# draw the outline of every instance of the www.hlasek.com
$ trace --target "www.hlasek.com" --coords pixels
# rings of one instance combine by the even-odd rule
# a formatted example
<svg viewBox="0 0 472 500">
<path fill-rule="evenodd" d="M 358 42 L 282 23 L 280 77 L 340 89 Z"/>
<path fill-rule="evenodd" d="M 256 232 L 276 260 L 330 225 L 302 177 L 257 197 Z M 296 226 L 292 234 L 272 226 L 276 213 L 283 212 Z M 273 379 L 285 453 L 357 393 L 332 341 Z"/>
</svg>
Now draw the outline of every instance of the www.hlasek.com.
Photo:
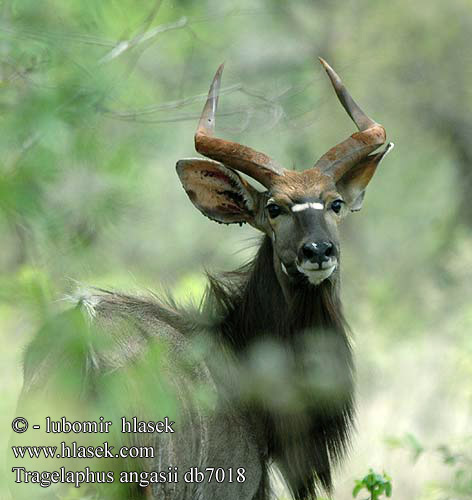
<svg viewBox="0 0 472 500">
<path fill-rule="evenodd" d="M 11 446 L 14 459 L 73 459 L 154 458 L 154 448 L 150 446 L 123 446 L 117 449 L 105 441 L 101 446 L 83 446 L 74 441 L 68 444 L 64 441 L 58 446 Z M 217 482 L 240 483 L 245 481 L 245 471 L 244 467 L 235 468 L 209 467 L 203 468 L 193 467 L 181 472 L 177 466 L 168 466 L 166 470 L 154 471 L 121 471 L 118 478 L 120 483 L 136 483 L 143 488 L 152 483 L 176 483 L 182 480 L 187 483 Z M 114 471 L 93 471 L 88 466 L 78 471 L 67 470 L 63 467 L 53 471 L 44 471 L 29 470 L 21 466 L 16 466 L 11 468 L 15 476 L 15 483 L 28 483 L 37 484 L 44 488 L 59 483 L 69 484 L 78 488 L 85 483 L 112 483 L 117 479 Z M 64 416 L 57 422 L 46 416 L 45 423 L 45 432 L 49 434 L 86 434 L 109 433 L 113 424 L 102 417 L 97 421 L 68 421 Z M 166 417 L 160 421 L 139 421 L 135 416 L 131 420 L 121 417 L 121 434 L 174 433 L 173 422 Z M 12 421 L 12 428 L 17 433 L 25 433 L 29 427 L 28 421 L 21 416 Z M 32 429 L 39 430 L 42 426 L 33 424 Z"/>
</svg>

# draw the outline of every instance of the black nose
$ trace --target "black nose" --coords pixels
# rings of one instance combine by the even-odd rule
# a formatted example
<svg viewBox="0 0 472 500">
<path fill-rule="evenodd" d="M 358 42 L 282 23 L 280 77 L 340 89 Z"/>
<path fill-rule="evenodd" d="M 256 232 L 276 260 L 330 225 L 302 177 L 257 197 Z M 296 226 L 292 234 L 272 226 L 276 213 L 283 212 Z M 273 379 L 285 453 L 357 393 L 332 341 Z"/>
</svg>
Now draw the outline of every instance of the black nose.
<svg viewBox="0 0 472 500">
<path fill-rule="evenodd" d="M 311 262 L 316 262 L 320 264 L 328 260 L 334 253 L 334 246 L 332 242 L 326 241 L 322 241 L 318 242 L 310 242 L 304 243 L 301 249 L 301 260 L 307 260 Z"/>
</svg>

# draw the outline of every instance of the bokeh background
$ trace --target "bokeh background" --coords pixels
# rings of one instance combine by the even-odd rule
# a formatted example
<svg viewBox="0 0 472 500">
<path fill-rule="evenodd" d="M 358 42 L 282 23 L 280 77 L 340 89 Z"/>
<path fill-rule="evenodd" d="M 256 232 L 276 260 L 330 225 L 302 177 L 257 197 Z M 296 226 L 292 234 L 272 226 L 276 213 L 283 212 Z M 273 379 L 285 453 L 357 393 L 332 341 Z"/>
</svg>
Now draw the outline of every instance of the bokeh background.
<svg viewBox="0 0 472 500">
<path fill-rule="evenodd" d="M 0 403 L 1 455 L 0 498 L 7 498 L 11 472 L 4 467 L 10 426 L 22 382 L 21 357 L 25 345 L 46 320 L 69 305 L 63 298 L 85 283 L 132 292 L 170 288 L 181 301 L 201 296 L 205 284 L 204 269 L 230 270 L 251 258 L 258 240 L 255 229 L 216 225 L 196 212 L 181 187 L 173 167 L 177 159 L 194 156 L 193 133 L 211 79 L 220 62 L 226 61 L 218 124 L 219 135 L 265 151 L 287 167 L 308 168 L 326 150 L 356 130 L 336 99 L 316 57 L 321 55 L 333 65 L 367 113 L 386 127 L 389 139 L 397 144 L 369 185 L 363 210 L 343 223 L 343 295 L 348 319 L 354 332 L 358 374 L 358 429 L 350 455 L 336 475 L 334 499 L 349 499 L 354 482 L 371 468 L 387 471 L 393 480 L 394 499 L 472 499 L 472 200 L 472 5 L 470 0 L 381 2 L 370 0 L 239 0 L 172 0 L 5 0 L 0 2 L 0 356 L 1 394 Z"/>
</svg>

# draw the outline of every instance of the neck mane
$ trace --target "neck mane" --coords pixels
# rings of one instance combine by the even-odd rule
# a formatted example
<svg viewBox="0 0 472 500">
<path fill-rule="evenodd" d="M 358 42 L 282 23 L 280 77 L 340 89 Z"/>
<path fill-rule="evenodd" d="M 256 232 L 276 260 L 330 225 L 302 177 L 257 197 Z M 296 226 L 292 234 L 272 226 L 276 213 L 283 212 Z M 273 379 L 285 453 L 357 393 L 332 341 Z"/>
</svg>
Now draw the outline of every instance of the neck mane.
<svg viewBox="0 0 472 500">
<path fill-rule="evenodd" d="M 331 488 L 331 468 L 346 451 L 353 418 L 352 356 L 336 282 L 326 280 L 316 287 L 303 283 L 294 284 L 285 295 L 274 271 L 273 250 L 270 238 L 265 237 L 255 259 L 240 270 L 226 274 L 221 278 L 209 277 L 210 283 L 203 309 L 211 315 L 214 333 L 241 361 L 254 344 L 268 340 L 278 342 L 293 359 L 293 372 L 302 405 L 296 408 L 273 408 L 264 400 L 253 403 L 248 411 L 255 417 L 264 437 L 262 445 L 277 464 L 296 499 L 314 499 L 320 486 L 329 492 Z"/>
</svg>

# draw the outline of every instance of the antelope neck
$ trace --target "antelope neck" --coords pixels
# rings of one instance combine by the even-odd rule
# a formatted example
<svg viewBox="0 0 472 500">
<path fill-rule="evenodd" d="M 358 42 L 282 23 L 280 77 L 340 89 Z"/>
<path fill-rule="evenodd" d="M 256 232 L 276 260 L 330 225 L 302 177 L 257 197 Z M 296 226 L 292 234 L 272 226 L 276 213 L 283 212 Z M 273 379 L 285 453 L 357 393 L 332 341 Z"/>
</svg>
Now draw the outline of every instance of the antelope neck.
<svg viewBox="0 0 472 500">
<path fill-rule="evenodd" d="M 246 269 L 232 274 L 224 282 L 213 279 L 211 283 L 212 295 L 219 304 L 223 319 L 220 325 L 221 333 L 225 339 L 231 343 L 236 351 L 243 350 L 254 341 L 266 337 L 277 338 L 281 341 L 294 339 L 300 331 L 327 329 L 344 333 L 344 321 L 341 304 L 337 292 L 337 285 L 328 280 L 317 286 L 302 283 L 290 284 L 285 294 L 274 270 L 273 247 L 270 239 L 266 235 L 256 256 Z"/>
</svg>

